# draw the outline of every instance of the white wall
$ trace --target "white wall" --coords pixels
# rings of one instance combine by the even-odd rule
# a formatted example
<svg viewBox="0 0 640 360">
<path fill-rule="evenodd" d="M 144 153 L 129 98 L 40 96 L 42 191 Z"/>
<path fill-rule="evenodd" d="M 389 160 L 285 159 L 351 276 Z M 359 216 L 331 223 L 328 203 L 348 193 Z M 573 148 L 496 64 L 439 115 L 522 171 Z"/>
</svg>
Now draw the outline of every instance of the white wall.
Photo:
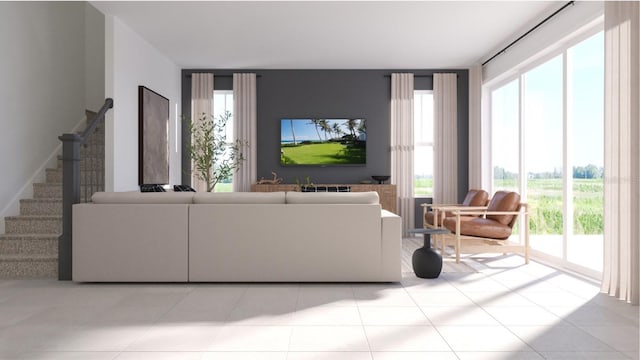
<svg viewBox="0 0 640 360">
<path fill-rule="evenodd" d="M 179 147 L 180 129 L 178 122 L 180 94 L 180 68 L 116 17 L 107 16 L 105 29 L 106 55 L 105 66 L 106 70 L 105 87 L 106 96 L 114 98 L 114 109 L 108 113 L 106 132 L 106 185 L 106 191 L 123 191 L 136 190 L 138 186 L 138 86 L 143 85 L 157 92 L 170 100 L 170 184 L 179 184 L 181 180 Z"/>
<path fill-rule="evenodd" d="M 568 7 L 514 45 L 503 54 L 498 56 L 483 67 L 483 83 L 498 81 L 509 75 L 509 71 L 528 62 L 532 61 L 548 52 L 552 46 L 584 27 L 595 21 L 604 14 L 604 4 L 599 1 L 576 1 L 573 5 Z M 534 26 L 536 24 L 530 24 L 517 33 L 510 37 L 508 42 L 487 54 L 484 58 L 488 59 L 511 42 Z"/>
<path fill-rule="evenodd" d="M 105 98 L 105 18 L 103 14 L 88 3 L 85 3 L 85 106 L 87 110 L 97 111 L 104 105 Z"/>
<path fill-rule="evenodd" d="M 17 214 L 17 206 L 20 193 L 32 195 L 30 180 L 42 181 L 44 166 L 60 143 L 57 137 L 63 133 L 68 132 L 84 117 L 85 99 L 85 59 L 84 18 L 85 4 L 81 2 L 0 2 L 0 110 L 0 209 L 0 217 Z"/>
</svg>

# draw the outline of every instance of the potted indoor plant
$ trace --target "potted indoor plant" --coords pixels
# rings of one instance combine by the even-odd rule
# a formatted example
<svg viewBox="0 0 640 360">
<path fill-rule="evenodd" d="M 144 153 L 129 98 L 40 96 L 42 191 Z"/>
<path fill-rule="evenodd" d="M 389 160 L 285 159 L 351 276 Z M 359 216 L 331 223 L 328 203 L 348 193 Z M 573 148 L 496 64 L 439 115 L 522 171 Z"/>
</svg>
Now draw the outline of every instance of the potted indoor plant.
<svg viewBox="0 0 640 360">
<path fill-rule="evenodd" d="M 248 146 L 248 143 L 237 140 L 231 142 L 227 141 L 226 131 L 226 127 L 232 113 L 227 111 L 216 119 L 214 116 L 203 113 L 199 118 L 189 123 L 189 128 L 191 135 L 191 142 L 188 147 L 189 155 L 192 162 L 192 171 L 198 178 L 206 183 L 206 191 L 211 192 L 221 180 L 227 179 L 237 171 L 244 160 L 244 156 L 242 150 L 244 146 Z"/>
</svg>

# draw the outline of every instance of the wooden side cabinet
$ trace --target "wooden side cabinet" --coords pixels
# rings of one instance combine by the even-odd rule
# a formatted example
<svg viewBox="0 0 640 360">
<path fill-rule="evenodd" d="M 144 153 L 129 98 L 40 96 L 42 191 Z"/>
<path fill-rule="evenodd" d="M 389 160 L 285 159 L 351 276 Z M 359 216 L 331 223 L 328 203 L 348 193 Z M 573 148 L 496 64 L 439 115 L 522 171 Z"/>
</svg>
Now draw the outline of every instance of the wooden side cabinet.
<svg viewBox="0 0 640 360">
<path fill-rule="evenodd" d="M 379 194 L 381 207 L 384 209 L 397 214 L 397 190 L 396 185 L 388 184 L 314 184 L 318 186 L 349 186 L 352 192 L 358 192 L 375 191 Z M 252 192 L 264 192 L 287 191 L 299 191 L 297 184 L 253 184 L 251 188 Z"/>
</svg>

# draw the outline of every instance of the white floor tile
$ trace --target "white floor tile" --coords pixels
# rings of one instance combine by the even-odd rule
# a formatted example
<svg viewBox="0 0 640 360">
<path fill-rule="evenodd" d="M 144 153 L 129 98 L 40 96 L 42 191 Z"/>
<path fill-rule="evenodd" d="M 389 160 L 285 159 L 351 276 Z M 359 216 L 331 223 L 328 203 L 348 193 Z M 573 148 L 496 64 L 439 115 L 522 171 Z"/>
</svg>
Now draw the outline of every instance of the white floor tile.
<svg viewBox="0 0 640 360">
<path fill-rule="evenodd" d="M 456 326 L 463 325 L 500 325 L 497 321 L 484 310 L 477 306 L 462 306 L 460 307 L 421 307 L 422 310 L 433 325 L 452 325 Z"/>
<path fill-rule="evenodd" d="M 72 327 L 59 327 L 55 335 L 47 338 L 37 347 L 38 350 L 49 351 L 122 351 L 138 339 L 150 331 L 150 326 L 74 326 Z"/>
<path fill-rule="evenodd" d="M 538 305 L 545 307 L 569 307 L 578 308 L 587 305 L 588 301 L 585 299 L 565 291 L 547 292 L 535 292 L 521 291 L 519 294 Z"/>
<path fill-rule="evenodd" d="M 541 352 L 545 359 L 554 360 L 580 360 L 584 359 L 601 360 L 628 360 L 629 358 L 623 354 L 618 352 L 594 352 L 574 351 L 569 352 Z"/>
<path fill-rule="evenodd" d="M 163 351 L 175 352 L 186 351 L 204 351 L 208 350 L 217 334 L 221 331 L 221 327 L 217 326 L 186 326 L 164 325 L 157 325 L 143 336 L 132 343 L 126 349 L 126 351 L 140 351 L 144 352 Z"/>
<path fill-rule="evenodd" d="M 29 352 L 13 356 L 6 356 L 0 353 L 3 359 L 12 360 L 35 360 L 33 359 L 42 360 L 112 360 L 116 359 L 120 352 Z"/>
<path fill-rule="evenodd" d="M 498 352 L 509 352 L 530 351 L 534 350 L 508 330 L 501 326 L 435 326 L 442 336 L 455 352 L 462 351 L 481 352 L 485 351 Z"/>
<path fill-rule="evenodd" d="M 327 359 L 334 360 L 372 360 L 371 354 L 367 351 L 368 352 L 289 352 L 286 360 L 323 360 Z"/>
<path fill-rule="evenodd" d="M 574 351 L 597 352 L 612 352 L 614 349 L 589 334 L 585 331 L 572 326 L 510 326 L 507 328 L 537 351 L 544 352 L 557 352 Z"/>
<path fill-rule="evenodd" d="M 257 359 L 274 360 L 297 359 L 498 359 L 638 359 L 638 309 L 598 291 L 597 286 L 535 262 L 524 266 L 520 256 L 475 257 L 477 272 L 445 272 L 437 279 L 421 279 L 410 273 L 405 273 L 401 283 L 383 284 L 78 284 L 53 280 L 0 280 L 0 359 L 181 359 Z"/>
<path fill-rule="evenodd" d="M 202 355 L 198 352 L 121 352 L 114 360 L 200 360 Z"/>
<path fill-rule="evenodd" d="M 634 352 L 624 352 L 624 355 L 628 357 L 629 359 L 636 360 L 640 360 L 640 352 L 636 351 Z"/>
<path fill-rule="evenodd" d="M 458 307 L 473 306 L 475 305 L 466 295 L 460 292 L 438 292 L 438 293 L 426 291 L 415 291 L 410 293 L 412 298 L 418 306 L 425 307 L 435 307 L 440 306 L 449 307 L 454 306 Z"/>
<path fill-rule="evenodd" d="M 388 286 L 384 285 L 368 285 L 354 286 L 353 289 L 356 300 L 359 307 L 370 306 L 415 306 L 415 302 L 411 298 L 408 293 L 402 286 L 393 284 Z"/>
<path fill-rule="evenodd" d="M 172 323 L 178 325 L 220 325 L 224 323 L 229 319 L 230 315 L 236 305 L 224 303 L 219 304 L 213 301 L 206 306 L 200 306 L 194 307 L 181 303 L 167 311 L 166 310 L 158 320 L 159 323 Z"/>
<path fill-rule="evenodd" d="M 432 351 L 437 352 L 444 352 L 451 351 L 451 349 L 438 333 L 434 327 L 430 326 L 365 326 L 366 335 L 372 351 L 407 351 L 428 352 Z"/>
<path fill-rule="evenodd" d="M 43 308 L 40 306 L 2 306 L 0 302 L 0 328 L 18 325 L 19 324 L 23 324 L 22 322 L 39 313 L 43 311 Z"/>
<path fill-rule="evenodd" d="M 346 351 L 369 351 L 369 346 L 362 326 L 297 326 L 293 328 L 289 347 L 289 351 L 297 352 L 302 351 L 331 351 L 339 352 Z"/>
<path fill-rule="evenodd" d="M 359 307 L 360 316 L 364 325 L 430 325 L 429 321 L 423 312 L 417 307 Z"/>
<path fill-rule="evenodd" d="M 372 352 L 373 360 L 438 360 L 456 360 L 459 358 L 452 352 Z"/>
<path fill-rule="evenodd" d="M 568 322 L 580 326 L 600 326 L 607 325 L 630 326 L 637 326 L 637 323 L 630 319 L 606 307 L 595 305 L 589 305 L 591 306 L 576 307 L 555 307 L 551 306 L 547 307 L 548 310 L 556 315 L 564 318 Z"/>
<path fill-rule="evenodd" d="M 410 293 L 414 291 L 420 291 L 443 292 L 458 292 L 458 289 L 455 287 L 448 281 L 442 278 L 432 279 L 423 279 L 413 277 L 415 278 L 403 278 L 402 283 L 406 290 Z"/>
<path fill-rule="evenodd" d="M 215 337 L 212 344 L 207 351 L 230 351 L 234 352 L 239 351 L 261 352 L 265 351 L 272 352 L 280 352 L 287 351 L 290 341 L 292 328 L 288 326 L 240 326 L 224 325 Z"/>
<path fill-rule="evenodd" d="M 34 325 L 19 325 L 15 326 L 0 328 L 0 354 L 21 352 L 39 350 L 40 344 L 46 340 L 56 336 L 58 336 L 59 330 L 58 326 Z"/>
<path fill-rule="evenodd" d="M 302 309 L 319 306 L 357 306 L 351 285 L 345 284 L 332 285 L 320 284 L 302 284 L 299 289 L 298 298 L 296 309 Z"/>
<path fill-rule="evenodd" d="M 540 307 L 501 307 L 487 306 L 483 309 L 503 325 L 566 325 L 570 325 L 552 313 Z"/>
<path fill-rule="evenodd" d="M 297 310 L 293 316 L 292 323 L 294 325 L 361 325 L 360 314 L 357 307 L 335 306 L 318 306 L 309 308 Z"/>
<path fill-rule="evenodd" d="M 638 351 L 640 348 L 640 335 L 638 327 L 630 326 L 580 326 L 580 328 L 616 350 L 622 352 L 629 352 Z"/>
<path fill-rule="evenodd" d="M 511 292 L 469 292 L 464 294 L 476 304 L 485 307 L 485 306 L 506 307 L 524 307 L 528 306 L 535 307 L 539 306 L 517 293 Z"/>
<path fill-rule="evenodd" d="M 201 354 L 201 360 L 287 360 L 287 352 L 206 352 Z"/>
<path fill-rule="evenodd" d="M 456 354 L 460 360 L 533 360 L 544 359 L 544 357 L 539 354 L 535 352 L 456 352 Z"/>
</svg>

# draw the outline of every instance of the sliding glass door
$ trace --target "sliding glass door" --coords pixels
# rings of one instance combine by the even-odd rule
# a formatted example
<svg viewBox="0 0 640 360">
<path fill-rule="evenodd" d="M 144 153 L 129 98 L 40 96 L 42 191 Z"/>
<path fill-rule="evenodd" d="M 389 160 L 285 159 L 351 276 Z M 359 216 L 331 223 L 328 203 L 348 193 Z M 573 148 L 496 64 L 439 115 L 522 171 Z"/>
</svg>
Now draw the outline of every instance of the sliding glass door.
<svg viewBox="0 0 640 360">
<path fill-rule="evenodd" d="M 603 242 L 603 156 L 604 50 L 603 32 L 599 31 L 562 46 L 554 53 L 520 70 L 511 78 L 490 90 L 492 162 L 493 175 L 492 190 L 517 190 L 530 206 L 530 239 L 533 254 L 592 276 L 599 276 L 602 270 Z"/>
<path fill-rule="evenodd" d="M 526 72 L 522 77 L 524 85 L 522 90 L 524 135 L 524 168 L 527 175 L 525 184 L 527 200 L 532 210 L 530 217 L 530 233 L 531 247 L 557 257 L 562 257 L 563 253 L 563 150 L 563 56 L 559 55 Z"/>
<path fill-rule="evenodd" d="M 604 34 L 600 32 L 568 49 L 567 54 L 568 141 L 568 156 L 572 171 L 568 186 L 568 217 L 571 221 L 567 231 L 569 235 L 567 241 L 567 261 L 594 270 L 601 271 L 603 264 L 603 235 L 604 143 L 603 129 L 604 125 Z"/>
</svg>

